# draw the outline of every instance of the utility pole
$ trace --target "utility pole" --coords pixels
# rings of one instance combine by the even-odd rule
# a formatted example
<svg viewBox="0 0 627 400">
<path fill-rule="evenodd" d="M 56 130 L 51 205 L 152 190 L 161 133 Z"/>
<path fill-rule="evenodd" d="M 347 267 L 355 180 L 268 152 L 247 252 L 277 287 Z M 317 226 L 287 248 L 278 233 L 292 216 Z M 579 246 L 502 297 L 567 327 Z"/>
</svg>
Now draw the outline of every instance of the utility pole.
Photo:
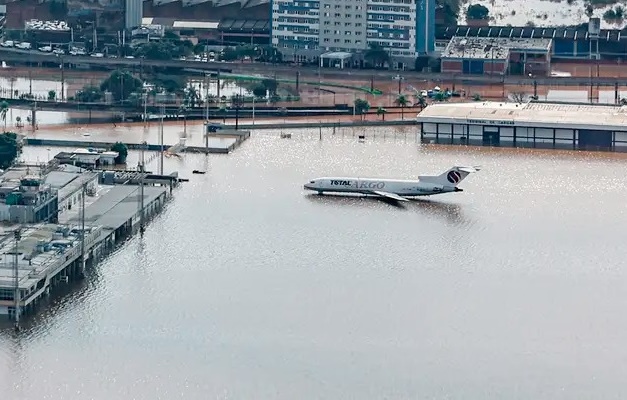
<svg viewBox="0 0 627 400">
<path fill-rule="evenodd" d="M 159 171 L 160 175 L 163 175 L 164 152 L 164 132 L 163 127 L 165 110 L 165 106 L 163 103 L 161 106 L 160 133 L 159 137 L 160 147 L 160 167 Z"/>
<path fill-rule="evenodd" d="M 64 101 L 65 101 L 65 93 L 64 95 L 65 90 L 64 71 L 64 63 L 63 56 L 60 57 L 61 61 L 61 100 Z"/>
<path fill-rule="evenodd" d="M 81 203 L 80 209 L 81 229 L 81 257 L 80 276 L 84 278 L 85 268 L 85 206 L 86 186 L 86 182 L 82 184 Z"/>
<path fill-rule="evenodd" d="M 143 114 L 144 122 L 144 127 L 148 126 L 147 125 L 148 120 L 147 117 L 147 103 L 148 93 L 146 89 L 144 89 L 143 97 L 144 103 L 144 116 Z"/>
<path fill-rule="evenodd" d="M 139 201 L 140 211 L 140 235 L 143 235 L 145 228 L 145 220 L 144 211 L 145 207 L 144 202 L 144 180 L 145 166 L 144 153 L 147 143 L 145 140 L 141 145 L 141 149 L 140 174 L 141 172 L 140 181 L 140 197 Z"/>
<path fill-rule="evenodd" d="M 220 71 L 218 68 L 217 75 L 217 96 L 219 102 L 221 96 L 220 95 Z"/>
<path fill-rule="evenodd" d="M 204 84 L 205 86 L 205 121 L 208 122 L 209 110 L 209 83 L 208 74 L 205 74 Z"/>
<path fill-rule="evenodd" d="M 14 296 L 15 318 L 15 329 L 19 331 L 20 305 L 20 299 L 19 276 L 19 268 L 18 245 L 21 238 L 21 233 L 19 228 L 14 231 L 15 246 L 14 251 L 14 261 L 15 287 Z"/>
</svg>

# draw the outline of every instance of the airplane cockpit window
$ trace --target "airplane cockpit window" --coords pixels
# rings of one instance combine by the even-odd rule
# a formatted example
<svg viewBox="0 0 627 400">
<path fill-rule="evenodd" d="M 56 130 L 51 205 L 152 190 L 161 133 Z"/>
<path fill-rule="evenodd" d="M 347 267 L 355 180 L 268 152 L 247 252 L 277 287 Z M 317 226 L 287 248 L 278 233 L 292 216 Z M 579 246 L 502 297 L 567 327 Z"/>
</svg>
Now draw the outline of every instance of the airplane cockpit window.
<svg viewBox="0 0 627 400">
<path fill-rule="evenodd" d="M 310 181 L 311 184 L 314 184 L 316 182 L 314 181 Z"/>
</svg>

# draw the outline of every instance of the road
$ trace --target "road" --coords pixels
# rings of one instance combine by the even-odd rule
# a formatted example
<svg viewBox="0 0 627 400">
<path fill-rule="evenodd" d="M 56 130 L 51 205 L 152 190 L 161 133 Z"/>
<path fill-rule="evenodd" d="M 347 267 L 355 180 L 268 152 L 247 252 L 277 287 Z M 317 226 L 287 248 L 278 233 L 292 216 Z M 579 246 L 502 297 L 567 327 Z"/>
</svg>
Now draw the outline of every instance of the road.
<svg viewBox="0 0 627 400">
<path fill-rule="evenodd" d="M 8 103 L 9 107 L 30 110 L 34 108 L 39 111 L 84 112 L 115 112 L 141 115 L 144 111 L 144 106 L 125 106 L 100 102 L 87 103 L 52 101 L 37 101 L 33 100 L 4 98 L 0 97 L 0 102 L 4 101 Z M 255 114 L 259 116 L 304 116 L 327 115 L 345 115 L 352 114 L 352 108 L 348 105 L 322 106 L 292 106 L 288 107 L 264 106 L 257 105 L 254 110 Z M 163 110 L 166 115 L 184 115 L 190 118 L 204 118 L 206 113 L 212 118 L 233 117 L 237 110 L 231 107 L 221 111 L 220 107 L 212 106 L 208 108 L 202 107 L 192 107 L 182 110 L 179 105 L 164 105 Z M 146 105 L 146 112 L 153 115 L 161 113 L 162 105 Z M 240 107 L 239 112 L 242 116 L 247 115 L 252 115 L 253 109 L 249 103 Z"/>
<path fill-rule="evenodd" d="M 148 67 L 179 68 L 186 71 L 200 73 L 216 73 L 220 71 L 224 73 L 249 74 L 256 74 L 269 76 L 294 77 L 299 73 L 302 78 L 319 76 L 321 80 L 361 80 L 390 81 L 400 73 L 397 71 L 348 69 L 344 70 L 334 69 L 320 69 L 313 67 L 236 62 L 205 62 L 174 60 L 151 60 L 136 58 L 99 58 L 87 56 L 75 56 L 67 55 L 59 57 L 55 54 L 0 47 L 0 60 L 9 63 L 60 63 L 61 58 L 65 64 L 79 64 L 109 68 L 132 67 L 143 68 Z M 582 86 L 591 84 L 601 86 L 627 86 L 627 79 L 623 78 L 603 77 L 536 77 L 514 76 L 456 75 L 437 73 L 427 73 L 412 71 L 401 71 L 402 76 L 407 79 L 437 82 L 452 82 L 471 85 L 486 85 L 495 84 L 518 85 L 529 85 L 535 82 L 537 85 Z"/>
</svg>

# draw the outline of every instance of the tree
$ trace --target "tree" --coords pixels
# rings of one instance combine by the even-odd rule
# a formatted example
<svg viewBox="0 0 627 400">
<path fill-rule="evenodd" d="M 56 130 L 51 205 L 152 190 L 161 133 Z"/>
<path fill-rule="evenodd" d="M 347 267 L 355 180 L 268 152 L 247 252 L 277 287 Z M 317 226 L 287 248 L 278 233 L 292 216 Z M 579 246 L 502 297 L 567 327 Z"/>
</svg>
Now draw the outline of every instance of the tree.
<svg viewBox="0 0 627 400">
<path fill-rule="evenodd" d="M 52 90 L 49 90 L 48 93 L 48 101 L 54 101 L 56 98 L 56 91 Z"/>
<path fill-rule="evenodd" d="M 401 108 L 402 121 L 403 119 L 404 121 L 404 109 L 408 104 L 409 102 L 406 96 L 402 94 L 399 94 L 395 101 L 395 103 L 399 105 Z"/>
<path fill-rule="evenodd" d="M 220 58 L 225 61 L 234 61 L 238 59 L 240 55 L 238 51 L 234 48 L 230 47 L 226 47 L 222 52 Z"/>
<path fill-rule="evenodd" d="M 461 1 L 457 0 L 436 0 L 436 6 L 442 8 L 443 20 L 443 26 L 453 26 L 457 25 L 457 19 L 459 15 Z"/>
<path fill-rule="evenodd" d="M 134 77 L 130 72 L 126 71 L 116 70 L 110 74 L 110 76 L 101 83 L 100 88 L 101 91 L 108 91 L 112 93 L 113 98 L 117 101 L 125 100 L 129 98 L 130 94 L 139 91 L 143 86 L 142 81 Z"/>
<path fill-rule="evenodd" d="M 376 112 L 378 116 L 381 116 L 383 121 L 385 121 L 385 115 L 387 112 L 387 110 L 386 109 L 382 107 L 378 107 Z"/>
<path fill-rule="evenodd" d="M 271 95 L 276 94 L 278 88 L 278 84 L 277 80 L 273 79 L 263 79 L 261 83 L 262 85 Z"/>
<path fill-rule="evenodd" d="M 421 94 L 419 94 L 416 98 L 416 103 L 414 104 L 420 107 L 421 111 L 428 106 L 427 101 L 425 97 Z"/>
<path fill-rule="evenodd" d="M 363 115 L 367 113 L 371 106 L 370 105 L 367 100 L 361 99 L 356 99 L 354 102 L 354 108 L 355 114 L 360 114 L 363 120 Z"/>
<path fill-rule="evenodd" d="M 258 85 L 253 88 L 252 92 L 255 97 L 262 98 L 266 96 L 267 90 L 265 86 L 261 85 Z"/>
<path fill-rule="evenodd" d="M 384 48 L 379 45 L 374 43 L 370 43 L 369 48 L 364 55 L 364 59 L 376 67 L 382 67 L 389 62 L 389 54 Z"/>
<path fill-rule="evenodd" d="M 1 103 L 0 101 L 0 119 L 2 119 L 4 123 L 4 131 L 6 131 L 6 121 L 7 113 L 9 109 L 9 105 L 6 101 L 2 101 Z"/>
<path fill-rule="evenodd" d="M 510 92 L 510 97 L 514 102 L 519 103 L 519 104 L 524 102 L 526 95 L 525 97 L 525 93 L 521 92 L 512 92 L 511 94 Z"/>
<path fill-rule="evenodd" d="M 19 152 L 19 147 L 17 141 L 17 134 L 13 132 L 5 132 L 2 134 L 0 134 L 0 168 L 6 169 L 12 165 L 17 157 Z"/>
<path fill-rule="evenodd" d="M 128 150 L 127 145 L 121 142 L 117 142 L 112 145 L 112 146 L 110 150 L 118 153 L 118 157 L 115 158 L 116 165 L 117 164 L 125 164 L 128 153 Z"/>
<path fill-rule="evenodd" d="M 185 105 L 191 107 L 195 107 L 200 105 L 202 101 L 198 92 L 193 86 L 188 86 L 185 90 L 185 96 L 184 101 Z"/>
<path fill-rule="evenodd" d="M 86 86 L 80 90 L 76 92 L 75 97 L 76 101 L 83 102 L 95 102 L 101 99 L 103 95 L 100 89 L 96 87 L 92 86 Z"/>
<path fill-rule="evenodd" d="M 186 86 L 186 79 L 183 77 L 175 75 L 165 75 L 159 74 L 149 79 L 156 87 L 157 91 L 165 91 L 169 93 L 181 93 Z"/>
<path fill-rule="evenodd" d="M 489 9 L 481 4 L 474 4 L 469 6 L 466 12 L 466 16 L 468 20 L 485 20 L 489 19 Z"/>
</svg>

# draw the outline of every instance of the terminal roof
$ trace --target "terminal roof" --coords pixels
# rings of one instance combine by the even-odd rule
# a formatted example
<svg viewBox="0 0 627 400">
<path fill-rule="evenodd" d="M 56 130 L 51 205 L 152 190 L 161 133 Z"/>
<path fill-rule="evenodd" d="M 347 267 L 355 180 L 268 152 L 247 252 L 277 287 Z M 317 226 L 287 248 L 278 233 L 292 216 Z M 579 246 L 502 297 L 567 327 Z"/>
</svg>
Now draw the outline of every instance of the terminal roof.
<svg viewBox="0 0 627 400">
<path fill-rule="evenodd" d="M 505 121 L 510 122 L 515 126 L 524 126 L 546 128 L 581 129 L 595 129 L 604 130 L 627 131 L 627 106 L 603 105 L 596 105 L 564 103 L 533 102 L 520 104 L 516 103 L 488 102 L 468 102 L 466 103 L 446 103 L 429 105 L 417 117 L 418 122 L 463 123 L 482 121 L 487 125 Z"/>
</svg>

